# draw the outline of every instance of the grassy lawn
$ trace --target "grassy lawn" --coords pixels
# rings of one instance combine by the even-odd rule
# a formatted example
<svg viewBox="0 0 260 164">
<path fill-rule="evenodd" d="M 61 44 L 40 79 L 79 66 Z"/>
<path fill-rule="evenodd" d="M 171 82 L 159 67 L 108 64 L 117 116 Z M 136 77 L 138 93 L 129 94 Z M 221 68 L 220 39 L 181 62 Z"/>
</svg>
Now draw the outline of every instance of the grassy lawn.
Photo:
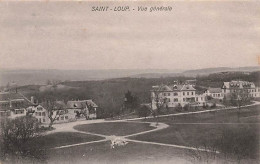
<svg viewBox="0 0 260 164">
<path fill-rule="evenodd" d="M 147 121 L 156 122 L 156 121 L 163 122 L 168 124 L 181 123 L 198 123 L 202 122 L 203 123 L 207 122 L 212 123 L 219 123 L 223 122 L 227 123 L 246 122 L 251 122 L 252 124 L 252 120 L 247 118 L 260 116 L 260 106 L 258 105 L 259 106 L 244 107 L 240 109 L 240 119 L 238 122 L 238 109 L 231 109 L 219 111 L 194 114 L 186 115 L 173 116 L 157 118 L 152 118 L 143 120 L 143 121 Z M 254 119 L 256 123 L 260 123 L 259 119 Z"/>
<path fill-rule="evenodd" d="M 91 135 L 79 133 L 71 132 L 57 132 L 59 133 L 55 133 L 43 136 L 40 137 L 35 140 L 32 141 L 32 143 L 29 143 L 32 145 L 37 142 L 38 143 L 44 148 L 50 148 L 72 144 L 81 143 L 86 142 L 99 140 L 103 139 L 102 137 Z"/>
<path fill-rule="evenodd" d="M 160 146 L 147 144 L 133 143 L 129 143 L 125 146 L 119 147 L 114 148 L 116 149 L 111 149 L 110 142 L 101 142 L 103 143 L 98 143 L 67 148 L 63 149 L 51 150 L 48 154 L 48 163 L 111 163 L 115 164 L 128 163 L 159 163 L 157 162 L 166 163 L 189 163 L 191 159 L 189 156 L 186 156 L 186 150 L 172 148 L 170 147 Z"/>
<path fill-rule="evenodd" d="M 144 123 L 118 122 L 108 122 L 104 123 L 90 124 L 82 125 L 78 125 L 74 127 L 76 129 L 80 131 L 90 132 L 98 134 L 122 136 L 136 133 L 149 130 L 154 129 L 154 127 L 149 126 L 149 123 Z"/>
<path fill-rule="evenodd" d="M 236 157 L 236 153 L 244 156 L 240 158 L 253 159 L 259 159 L 259 150 L 260 146 L 259 141 L 260 136 L 259 127 L 259 117 L 260 113 L 259 106 L 254 106 L 241 109 L 240 118 L 238 122 L 237 111 L 235 110 L 220 111 L 212 113 L 205 113 L 190 115 L 167 117 L 160 118 L 146 119 L 146 121 L 156 121 L 163 122 L 171 126 L 165 129 L 147 134 L 136 136 L 130 138 L 140 140 L 157 142 L 198 147 L 204 147 L 204 146 L 212 148 L 214 147 L 223 152 L 230 152 L 234 151 L 232 155 Z M 210 123 L 208 124 L 185 124 L 187 123 Z M 238 124 L 220 124 L 222 123 L 240 123 Z M 248 123 L 258 123 L 256 124 L 246 124 Z"/>
</svg>

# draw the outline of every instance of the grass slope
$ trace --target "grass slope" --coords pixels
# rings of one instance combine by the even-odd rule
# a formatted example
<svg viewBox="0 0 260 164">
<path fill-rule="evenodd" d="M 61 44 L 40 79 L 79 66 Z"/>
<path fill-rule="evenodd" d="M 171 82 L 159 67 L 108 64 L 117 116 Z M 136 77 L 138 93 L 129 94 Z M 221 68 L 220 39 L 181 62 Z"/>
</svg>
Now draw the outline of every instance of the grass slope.
<svg viewBox="0 0 260 164">
<path fill-rule="evenodd" d="M 82 131 L 89 132 L 106 135 L 111 135 L 122 136 L 136 133 L 153 129 L 155 128 L 148 125 L 150 124 L 146 123 L 139 123 L 121 122 L 108 122 L 106 123 L 90 124 L 82 125 L 78 125 L 74 127 L 77 130 Z"/>
</svg>

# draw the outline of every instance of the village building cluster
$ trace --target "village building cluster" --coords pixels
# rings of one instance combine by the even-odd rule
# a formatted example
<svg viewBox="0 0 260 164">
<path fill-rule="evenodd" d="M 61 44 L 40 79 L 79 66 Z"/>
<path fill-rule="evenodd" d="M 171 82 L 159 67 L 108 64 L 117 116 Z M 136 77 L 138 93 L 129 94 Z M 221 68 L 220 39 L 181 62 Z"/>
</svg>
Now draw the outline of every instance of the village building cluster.
<svg viewBox="0 0 260 164">
<path fill-rule="evenodd" d="M 208 104 L 211 104 L 208 100 L 207 98 L 210 97 L 213 99 L 223 100 L 225 98 L 229 100 L 233 92 L 234 93 L 241 91 L 245 92 L 249 95 L 248 96 L 253 98 L 256 97 L 260 97 L 260 88 L 255 86 L 256 85 L 252 82 L 244 81 L 237 80 L 237 81 L 234 80 L 229 82 L 224 82 L 221 88 L 207 88 L 203 93 L 199 93 L 195 88 L 195 84 L 190 84 L 192 83 L 187 82 L 184 84 L 179 84 L 167 85 L 163 84 L 161 85 L 153 86 L 151 92 L 151 99 L 152 101 L 151 106 L 154 111 L 155 108 L 156 110 L 158 105 L 163 106 L 171 107 L 175 107 L 179 106 L 183 107 L 188 104 L 194 106 L 204 106 Z"/>
<path fill-rule="evenodd" d="M 51 117 L 56 121 L 53 123 L 62 123 L 66 122 L 75 121 L 79 119 L 97 119 L 97 112 L 98 106 L 91 100 L 85 100 L 69 101 L 66 103 L 63 101 L 58 101 L 39 103 L 35 101 L 33 97 L 29 100 L 22 94 L 16 91 L 0 92 L 0 117 L 3 118 L 7 117 L 12 119 L 20 116 L 31 115 L 36 118 L 40 123 L 45 124 L 50 124 L 50 111 L 51 113 Z M 50 106 L 53 109 L 49 110 Z"/>
<path fill-rule="evenodd" d="M 6 91 L 0 91 L 0 118 L 15 118 L 20 116 L 31 115 L 36 118 L 40 123 L 45 124 L 50 124 L 54 120 L 56 120 L 52 123 L 62 123 L 66 122 L 75 121 L 79 119 L 96 119 L 97 115 L 98 105 L 91 100 L 76 100 L 64 102 L 65 101 L 59 101 L 45 102 L 39 103 L 32 96 L 29 101 L 23 94 L 17 91 L 17 89 L 14 89 Z M 176 83 L 172 85 L 167 85 L 163 84 L 161 85 L 153 86 L 151 92 L 151 105 L 150 107 L 154 110 L 158 108 L 158 105 L 171 108 L 172 107 L 183 107 L 186 105 L 197 107 L 209 106 L 213 104 L 208 100 L 213 99 L 221 101 L 225 99 L 229 99 L 235 93 L 246 93 L 248 97 L 253 98 L 260 97 L 260 88 L 255 86 L 253 82 L 235 80 L 228 82 L 224 82 L 221 88 L 207 88 L 202 92 L 196 89 L 194 80 L 190 80 L 183 84 Z"/>
</svg>

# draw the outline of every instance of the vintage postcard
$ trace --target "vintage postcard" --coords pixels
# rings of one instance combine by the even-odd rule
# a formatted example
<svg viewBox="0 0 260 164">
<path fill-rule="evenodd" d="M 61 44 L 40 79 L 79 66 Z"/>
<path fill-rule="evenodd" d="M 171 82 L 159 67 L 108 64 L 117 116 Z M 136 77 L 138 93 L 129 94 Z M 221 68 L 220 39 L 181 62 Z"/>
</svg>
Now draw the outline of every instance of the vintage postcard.
<svg viewBox="0 0 260 164">
<path fill-rule="evenodd" d="M 191 164 L 212 163 L 217 164 L 228 163 L 255 164 L 260 162 L 260 80 L 260 1 L 254 0 L 212 0 L 188 1 L 184 0 L 160 1 L 108 1 L 60 0 L 56 1 L 46 0 L 31 1 L 23 0 L 0 0 L 0 163 L 18 163 L 83 164 L 87 163 L 100 164 Z"/>
</svg>

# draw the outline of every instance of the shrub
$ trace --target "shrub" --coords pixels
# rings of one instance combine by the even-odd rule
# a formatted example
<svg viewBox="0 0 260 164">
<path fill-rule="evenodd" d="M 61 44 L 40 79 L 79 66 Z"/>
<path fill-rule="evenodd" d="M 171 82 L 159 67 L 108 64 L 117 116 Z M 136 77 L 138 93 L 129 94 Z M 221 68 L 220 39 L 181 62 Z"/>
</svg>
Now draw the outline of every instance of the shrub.
<svg viewBox="0 0 260 164">
<path fill-rule="evenodd" d="M 187 111 L 190 109 L 190 106 L 187 104 L 184 105 L 184 110 Z"/>
<path fill-rule="evenodd" d="M 183 111 L 182 110 L 182 107 L 180 103 L 176 106 L 176 111 L 179 112 Z"/>
<path fill-rule="evenodd" d="M 139 117 L 146 117 L 150 115 L 151 113 L 150 109 L 148 108 L 150 107 L 148 107 L 144 105 L 142 106 L 139 108 L 138 108 L 137 112 Z"/>
<path fill-rule="evenodd" d="M 1 120 L 1 124 L 0 129 L 1 130 L 0 137 L 0 151 L 1 159 L 2 161 L 6 161 L 8 163 L 16 163 L 22 159 L 23 160 L 29 160 L 38 161 L 42 161 L 45 159 L 44 156 L 44 152 L 45 151 L 41 150 L 41 145 L 39 145 L 35 143 L 32 142 L 39 137 L 38 131 L 40 130 L 39 125 L 37 119 L 31 116 L 22 116 L 24 117 L 20 117 L 13 119 L 7 119 Z"/>
</svg>

